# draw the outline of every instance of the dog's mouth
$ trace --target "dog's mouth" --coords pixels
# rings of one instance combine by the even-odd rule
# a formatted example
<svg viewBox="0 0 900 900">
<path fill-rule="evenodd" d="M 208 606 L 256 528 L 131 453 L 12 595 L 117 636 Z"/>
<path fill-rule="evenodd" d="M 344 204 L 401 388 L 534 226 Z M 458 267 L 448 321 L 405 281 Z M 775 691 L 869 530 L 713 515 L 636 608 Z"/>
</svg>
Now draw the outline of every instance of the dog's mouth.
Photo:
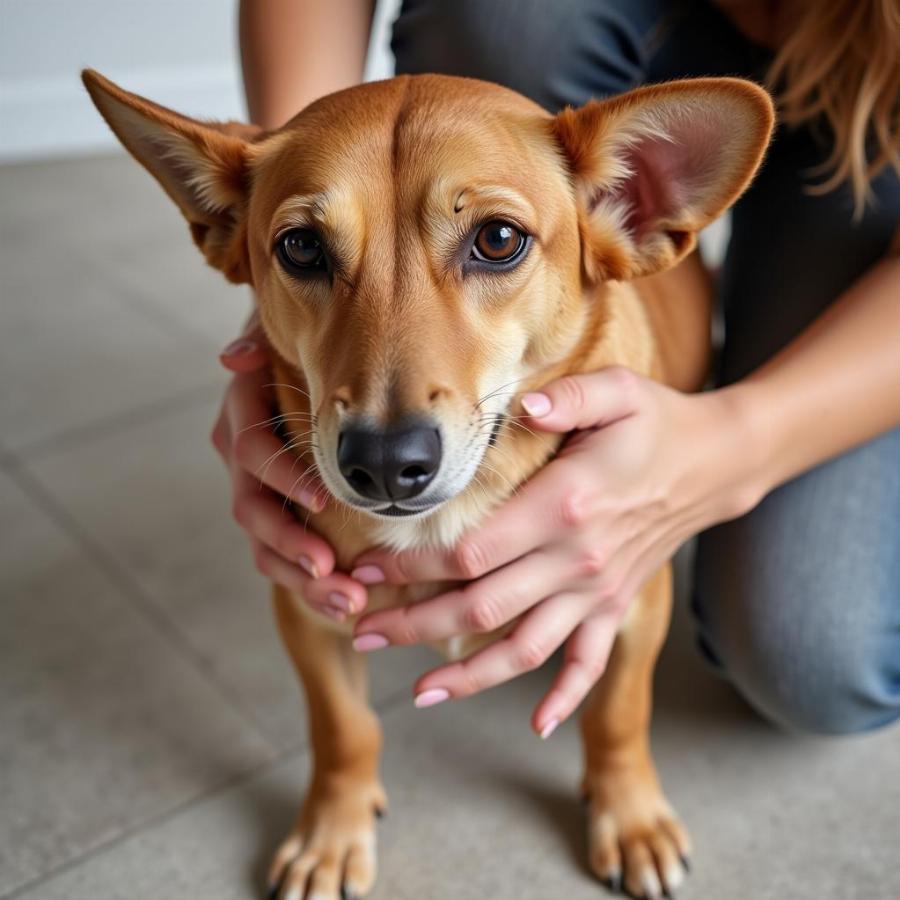
<svg viewBox="0 0 900 900">
<path fill-rule="evenodd" d="M 380 508 L 367 510 L 372 514 L 393 518 L 400 517 L 407 517 L 426 514 L 433 510 L 439 504 L 436 502 L 423 505 L 415 508 L 403 507 L 393 503 L 387 506 Z"/>
</svg>

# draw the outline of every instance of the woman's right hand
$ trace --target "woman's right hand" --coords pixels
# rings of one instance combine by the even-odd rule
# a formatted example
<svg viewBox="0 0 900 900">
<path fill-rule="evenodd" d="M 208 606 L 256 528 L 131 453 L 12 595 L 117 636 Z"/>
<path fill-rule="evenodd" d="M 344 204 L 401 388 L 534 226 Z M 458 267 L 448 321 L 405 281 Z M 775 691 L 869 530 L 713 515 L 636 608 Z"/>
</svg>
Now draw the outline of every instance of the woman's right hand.
<svg viewBox="0 0 900 900">
<path fill-rule="evenodd" d="M 303 471 L 296 455 L 284 451 L 284 443 L 271 427 L 275 408 L 268 344 L 254 317 L 249 321 L 242 336 L 225 348 L 219 359 L 224 367 L 234 373 L 210 439 L 224 461 L 231 480 L 233 515 L 249 536 L 257 568 L 264 576 L 303 596 L 313 608 L 339 621 L 366 608 L 366 587 L 336 569 L 332 548 L 293 513 L 285 498 L 312 512 L 320 511 L 325 503 L 325 490 L 313 473 Z"/>
</svg>

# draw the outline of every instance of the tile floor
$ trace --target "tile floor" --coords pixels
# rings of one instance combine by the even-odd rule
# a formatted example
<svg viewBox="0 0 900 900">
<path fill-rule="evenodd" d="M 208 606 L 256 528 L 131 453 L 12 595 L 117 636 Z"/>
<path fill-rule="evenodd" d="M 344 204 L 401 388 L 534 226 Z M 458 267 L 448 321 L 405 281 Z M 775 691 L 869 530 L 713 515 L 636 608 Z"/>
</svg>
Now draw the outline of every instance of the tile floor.
<svg viewBox="0 0 900 900">
<path fill-rule="evenodd" d="M 0 860 L 0 898 L 89 900 L 191 897 L 242 900 L 257 899 L 268 855 L 293 818 L 309 763 L 299 692 L 275 638 L 262 581 L 254 573 L 240 533 L 228 519 L 224 477 L 206 439 L 223 381 L 214 357 L 244 316 L 248 298 L 201 264 L 176 213 L 149 178 L 122 157 L 0 168 Z M 700 664 L 692 650 L 689 625 L 680 612 L 658 674 L 655 752 L 671 797 L 692 827 L 699 850 L 685 898 L 816 900 L 895 897 L 900 875 L 900 729 L 845 741 L 784 738 L 760 722 Z M 584 870 L 580 810 L 573 797 L 579 768 L 576 733 L 570 725 L 544 745 L 527 729 L 527 711 L 548 676 L 544 672 L 464 704 L 419 713 L 411 707 L 408 687 L 430 658 L 422 651 L 390 651 L 375 666 L 374 695 L 387 727 L 385 775 L 393 812 L 381 827 L 381 872 L 375 900 L 521 900 L 604 898 Z"/>
</svg>

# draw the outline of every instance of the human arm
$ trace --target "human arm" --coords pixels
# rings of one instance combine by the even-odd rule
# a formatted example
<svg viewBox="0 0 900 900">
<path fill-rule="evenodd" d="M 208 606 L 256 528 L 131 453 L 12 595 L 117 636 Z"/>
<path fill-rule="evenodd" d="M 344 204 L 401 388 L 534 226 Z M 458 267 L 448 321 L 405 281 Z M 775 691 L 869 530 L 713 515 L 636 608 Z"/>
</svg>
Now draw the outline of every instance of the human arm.
<svg viewBox="0 0 900 900">
<path fill-rule="evenodd" d="M 279 127 L 316 98 L 359 83 L 362 79 L 374 10 L 374 0 L 241 0 L 239 15 L 241 57 L 246 97 L 251 121 L 267 129 Z"/>
</svg>

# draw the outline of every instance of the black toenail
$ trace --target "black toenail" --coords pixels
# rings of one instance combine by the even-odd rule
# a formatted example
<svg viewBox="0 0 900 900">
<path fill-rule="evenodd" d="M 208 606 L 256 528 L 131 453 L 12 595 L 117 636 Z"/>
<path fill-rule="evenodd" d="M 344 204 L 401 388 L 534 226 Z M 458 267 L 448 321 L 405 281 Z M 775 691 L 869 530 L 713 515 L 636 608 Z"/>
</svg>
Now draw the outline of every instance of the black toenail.
<svg viewBox="0 0 900 900">
<path fill-rule="evenodd" d="M 374 813 L 377 819 L 381 820 L 386 818 L 387 812 L 385 808 L 375 807 Z"/>
<path fill-rule="evenodd" d="M 681 855 L 680 858 L 681 863 L 686 872 L 691 872 L 691 865 L 690 860 L 686 855 Z"/>
</svg>

